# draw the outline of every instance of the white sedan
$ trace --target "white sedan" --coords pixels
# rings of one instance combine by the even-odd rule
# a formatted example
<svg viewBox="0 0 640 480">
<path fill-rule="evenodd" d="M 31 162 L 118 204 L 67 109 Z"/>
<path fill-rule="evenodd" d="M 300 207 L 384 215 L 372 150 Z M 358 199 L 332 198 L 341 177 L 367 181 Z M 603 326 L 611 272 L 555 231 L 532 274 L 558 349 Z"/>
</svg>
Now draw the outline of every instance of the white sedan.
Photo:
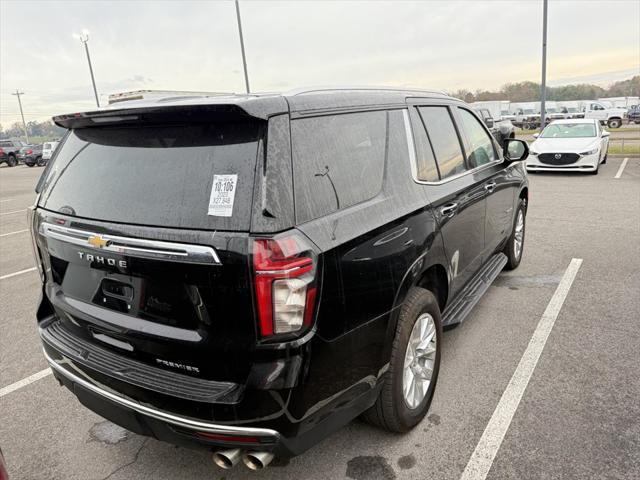
<svg viewBox="0 0 640 480">
<path fill-rule="evenodd" d="M 583 171 L 597 174 L 600 164 L 606 163 L 610 133 L 602 129 L 598 121 L 594 119 L 567 119 L 554 121 L 545 127 L 539 135 L 533 135 L 537 138 L 530 146 L 530 153 L 525 165 L 528 172 L 547 171 Z"/>
</svg>

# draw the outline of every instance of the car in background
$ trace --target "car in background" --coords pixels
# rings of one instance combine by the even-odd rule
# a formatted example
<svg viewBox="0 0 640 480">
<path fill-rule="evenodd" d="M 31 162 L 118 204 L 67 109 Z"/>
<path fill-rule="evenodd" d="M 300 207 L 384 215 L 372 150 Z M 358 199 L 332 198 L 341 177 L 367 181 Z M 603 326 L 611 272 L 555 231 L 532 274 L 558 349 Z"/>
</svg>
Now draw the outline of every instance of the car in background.
<svg viewBox="0 0 640 480">
<path fill-rule="evenodd" d="M 42 159 L 45 165 L 49 160 L 50 160 L 55 150 L 59 144 L 61 142 L 57 141 L 54 141 L 50 142 L 46 142 L 43 144 L 42 155 Z"/>
<path fill-rule="evenodd" d="M 610 134 L 602 128 L 598 120 L 592 119 L 567 119 L 554 121 L 545 127 L 540 134 L 535 134 L 536 140 L 531 144 L 526 166 L 527 172 L 550 171 L 582 171 L 597 174 L 600 164 L 606 163 Z"/>
<path fill-rule="evenodd" d="M 549 123 L 554 120 L 561 119 L 565 118 L 565 117 L 557 103 L 553 101 L 547 101 L 545 104 L 545 119 L 546 119 L 545 123 Z"/>
<path fill-rule="evenodd" d="M 27 145 L 19 140 L 0 140 L 0 164 L 5 163 L 10 167 L 16 166 L 18 163 L 18 153 L 20 149 Z"/>
<path fill-rule="evenodd" d="M 505 139 L 510 138 L 515 138 L 515 128 L 510 120 L 496 121 L 492 116 L 488 109 L 484 108 L 473 108 L 476 113 L 483 121 L 494 137 L 502 147 Z"/>
<path fill-rule="evenodd" d="M 560 111 L 563 115 L 564 113 L 564 118 L 567 119 L 584 118 L 584 112 L 579 109 L 578 107 L 568 106 L 562 106 L 561 108 L 560 106 Z"/>
<path fill-rule="evenodd" d="M 595 119 L 611 128 L 619 128 L 627 119 L 627 110 L 624 108 L 619 108 L 613 107 L 604 102 L 589 101 L 584 104 L 584 119 Z"/>
<path fill-rule="evenodd" d="M 22 162 L 27 166 L 32 167 L 36 165 L 41 166 L 45 166 L 42 158 L 43 150 L 43 144 L 33 145 L 26 146 L 20 149 L 17 155 L 18 160 Z"/>
<path fill-rule="evenodd" d="M 525 129 L 533 129 L 537 128 L 540 124 L 540 114 L 536 112 L 534 108 L 525 106 L 516 108 L 514 112 L 515 117 L 511 122 L 516 126 Z"/>
<path fill-rule="evenodd" d="M 627 114 L 630 123 L 640 124 L 640 105 L 634 105 L 630 107 L 629 108 Z"/>
</svg>

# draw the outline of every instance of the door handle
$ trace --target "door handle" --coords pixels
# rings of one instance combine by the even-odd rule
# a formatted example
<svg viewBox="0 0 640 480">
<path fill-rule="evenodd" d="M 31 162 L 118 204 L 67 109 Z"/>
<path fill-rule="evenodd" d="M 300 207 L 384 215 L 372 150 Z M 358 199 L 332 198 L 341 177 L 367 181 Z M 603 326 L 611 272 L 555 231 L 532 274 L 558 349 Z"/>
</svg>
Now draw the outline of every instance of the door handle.
<svg viewBox="0 0 640 480">
<path fill-rule="evenodd" d="M 444 206 L 440 209 L 440 213 L 444 216 L 453 216 L 457 210 L 458 208 L 458 204 L 456 203 L 452 203 Z"/>
<path fill-rule="evenodd" d="M 493 192 L 494 188 L 495 188 L 496 184 L 495 182 L 489 182 L 491 183 L 487 183 L 484 187 L 484 189 L 490 193 Z"/>
</svg>

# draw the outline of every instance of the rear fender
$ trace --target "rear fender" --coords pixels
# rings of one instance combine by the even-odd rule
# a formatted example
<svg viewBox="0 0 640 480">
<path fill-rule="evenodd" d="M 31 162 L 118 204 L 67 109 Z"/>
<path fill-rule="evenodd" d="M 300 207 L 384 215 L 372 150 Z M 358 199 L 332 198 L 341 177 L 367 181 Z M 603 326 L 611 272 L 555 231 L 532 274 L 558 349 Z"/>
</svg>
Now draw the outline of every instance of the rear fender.
<svg viewBox="0 0 640 480">
<path fill-rule="evenodd" d="M 417 257 L 407 270 L 404 275 L 395 296 L 393 307 L 387 327 L 385 346 L 383 353 L 383 365 L 389 362 L 392 346 L 401 309 L 401 308 L 410 289 L 416 286 L 431 267 L 438 266 L 442 267 L 446 273 L 447 292 L 450 281 L 449 269 L 445 267 L 449 264 L 448 263 L 441 236 L 439 231 L 435 231 L 430 236 L 427 248 L 422 254 Z"/>
</svg>

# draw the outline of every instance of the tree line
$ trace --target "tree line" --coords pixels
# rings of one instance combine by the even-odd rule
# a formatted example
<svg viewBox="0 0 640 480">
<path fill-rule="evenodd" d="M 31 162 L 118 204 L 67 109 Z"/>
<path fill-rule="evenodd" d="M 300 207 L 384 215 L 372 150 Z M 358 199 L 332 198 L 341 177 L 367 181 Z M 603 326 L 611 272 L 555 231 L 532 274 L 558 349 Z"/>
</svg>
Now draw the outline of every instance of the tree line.
<svg viewBox="0 0 640 480">
<path fill-rule="evenodd" d="M 555 87 L 547 87 L 547 99 L 555 101 L 585 100 L 606 97 L 640 96 L 640 74 L 624 81 L 616 82 L 606 88 L 591 84 L 566 85 Z M 473 92 L 465 89 L 460 89 L 449 94 L 470 103 L 477 101 L 498 100 L 509 100 L 513 102 L 531 102 L 540 100 L 540 84 L 529 81 L 514 83 L 508 83 L 502 86 L 498 91 L 478 90 Z M 57 126 L 49 120 L 44 121 L 31 121 L 27 123 L 27 129 L 30 139 L 36 139 L 40 142 L 60 138 L 66 130 Z M 21 123 L 16 122 L 6 129 L 0 125 L 0 139 L 15 138 L 23 138 L 24 130 Z"/>
<path fill-rule="evenodd" d="M 547 100 L 559 101 L 582 100 L 611 97 L 640 96 L 640 75 L 625 80 L 616 82 L 606 88 L 591 84 L 585 84 L 567 85 L 555 87 L 547 87 Z M 465 89 L 460 89 L 454 92 L 450 92 L 450 95 L 470 103 L 478 101 L 499 100 L 509 100 L 513 102 L 529 102 L 540 101 L 541 85 L 535 82 L 527 81 L 515 83 L 508 83 L 502 86 L 498 91 L 478 90 L 473 92 Z"/>
<path fill-rule="evenodd" d="M 40 141 L 52 140 L 60 138 L 64 134 L 65 129 L 57 126 L 50 120 L 44 121 L 31 121 L 27 122 L 27 131 L 30 139 L 38 139 Z M 5 139 L 20 138 L 24 138 L 24 129 L 22 123 L 16 122 L 6 129 L 0 124 L 0 138 Z"/>
</svg>

